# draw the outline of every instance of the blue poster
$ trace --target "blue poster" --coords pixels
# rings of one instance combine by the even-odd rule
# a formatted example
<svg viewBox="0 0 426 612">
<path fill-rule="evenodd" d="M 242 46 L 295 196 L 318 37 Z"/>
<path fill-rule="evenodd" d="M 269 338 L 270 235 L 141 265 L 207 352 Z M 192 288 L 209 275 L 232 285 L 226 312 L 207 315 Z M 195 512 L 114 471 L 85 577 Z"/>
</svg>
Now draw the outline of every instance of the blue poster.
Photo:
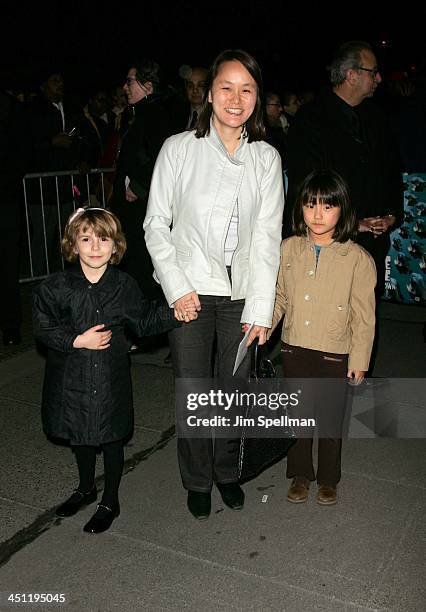
<svg viewBox="0 0 426 612">
<path fill-rule="evenodd" d="M 385 291 L 384 298 L 390 300 L 411 304 L 426 305 L 426 284 L 425 280 L 426 264 L 425 244 L 426 228 L 426 174 L 404 174 L 404 220 L 401 226 L 390 234 L 391 246 L 386 261 Z"/>
</svg>

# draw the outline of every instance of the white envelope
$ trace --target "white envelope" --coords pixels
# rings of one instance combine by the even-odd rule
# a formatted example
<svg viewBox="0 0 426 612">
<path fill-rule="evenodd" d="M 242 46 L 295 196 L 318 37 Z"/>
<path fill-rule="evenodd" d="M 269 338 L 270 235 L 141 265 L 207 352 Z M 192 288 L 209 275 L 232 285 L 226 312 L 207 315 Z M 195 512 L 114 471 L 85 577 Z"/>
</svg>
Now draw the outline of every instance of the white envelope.
<svg viewBox="0 0 426 612">
<path fill-rule="evenodd" d="M 239 345 L 235 361 L 233 372 L 233 376 L 234 376 L 244 359 L 247 353 L 248 349 L 246 345 L 247 340 L 250 333 L 255 323 L 252 323 L 248 329 Z"/>
</svg>

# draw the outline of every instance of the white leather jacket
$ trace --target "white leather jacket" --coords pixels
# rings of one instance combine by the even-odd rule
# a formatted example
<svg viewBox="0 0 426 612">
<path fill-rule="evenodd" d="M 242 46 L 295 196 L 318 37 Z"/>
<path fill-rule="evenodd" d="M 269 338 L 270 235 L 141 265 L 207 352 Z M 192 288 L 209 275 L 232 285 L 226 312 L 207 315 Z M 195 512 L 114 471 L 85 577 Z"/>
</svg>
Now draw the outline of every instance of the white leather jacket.
<svg viewBox="0 0 426 612">
<path fill-rule="evenodd" d="M 158 156 L 153 175 L 144 227 L 146 243 L 152 259 L 156 276 L 170 305 L 189 292 L 195 291 L 199 294 L 229 296 L 234 300 L 246 299 L 241 321 L 271 327 L 277 275 L 279 266 L 283 205 L 284 207 L 283 181 L 280 157 L 274 148 L 262 140 L 250 143 L 243 136 L 234 156 L 230 156 L 211 123 L 210 135 L 197 139 L 192 131 L 175 135 L 166 140 Z M 239 213 L 238 244 L 231 265 L 232 289 L 226 269 L 224 257 L 224 245 L 233 209 L 237 200 Z"/>
</svg>

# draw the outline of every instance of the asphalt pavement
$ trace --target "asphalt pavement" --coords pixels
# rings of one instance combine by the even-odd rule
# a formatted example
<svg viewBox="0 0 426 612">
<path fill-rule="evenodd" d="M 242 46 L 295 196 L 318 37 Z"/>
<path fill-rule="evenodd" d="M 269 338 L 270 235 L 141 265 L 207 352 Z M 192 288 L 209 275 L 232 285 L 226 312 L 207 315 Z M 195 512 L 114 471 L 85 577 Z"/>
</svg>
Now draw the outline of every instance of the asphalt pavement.
<svg viewBox="0 0 426 612">
<path fill-rule="evenodd" d="M 426 596 L 425 546 L 426 542 L 426 439 L 358 438 L 344 441 L 341 478 L 336 506 L 323 508 L 315 502 L 315 486 L 306 504 L 293 505 L 286 501 L 285 460 L 245 485 L 246 505 L 240 513 L 225 507 L 216 488 L 213 492 L 210 520 L 199 522 L 188 513 L 177 464 L 172 370 L 164 361 L 166 347 L 132 356 L 136 432 L 126 448 L 125 472 L 120 491 L 121 513 L 107 533 L 89 536 L 81 529 L 95 509 L 92 505 L 69 519 L 58 519 L 53 512 L 76 485 L 76 470 L 70 448 L 47 441 L 40 426 L 40 399 L 44 362 L 33 345 L 28 309 L 22 346 L 0 348 L 1 479 L 0 494 L 0 610 L 153 611 L 287 611 L 292 612 L 366 610 L 424 611 Z M 376 377 L 417 378 L 425 390 L 426 365 L 423 335 L 424 309 L 385 303 L 380 310 L 380 343 L 374 373 Z M 425 409 L 424 395 L 417 399 L 406 398 L 404 409 L 413 414 Z M 103 488 L 102 464 L 98 458 L 97 487 Z M 37 594 L 44 594 L 44 603 L 36 605 Z M 24 301 L 30 302 L 27 288 Z"/>
</svg>

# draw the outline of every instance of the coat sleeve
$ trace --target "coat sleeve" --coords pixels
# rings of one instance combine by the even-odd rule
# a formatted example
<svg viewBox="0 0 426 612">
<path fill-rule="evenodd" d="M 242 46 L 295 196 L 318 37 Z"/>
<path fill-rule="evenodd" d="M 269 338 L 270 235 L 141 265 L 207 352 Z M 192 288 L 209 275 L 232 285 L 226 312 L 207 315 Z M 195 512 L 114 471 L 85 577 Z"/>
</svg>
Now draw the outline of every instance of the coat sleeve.
<svg viewBox="0 0 426 612">
<path fill-rule="evenodd" d="M 69 324 L 61 322 L 57 296 L 54 288 L 45 283 L 41 283 L 33 292 L 33 325 L 35 338 L 51 349 L 66 353 L 74 351 L 73 343 L 78 334 L 73 330 Z"/>
<path fill-rule="evenodd" d="M 195 290 L 191 283 L 179 265 L 177 259 L 176 249 L 172 242 L 170 230 L 173 218 L 172 214 L 177 168 L 177 156 L 176 146 L 172 137 L 165 142 L 157 159 L 152 179 L 146 217 L 144 223 L 145 237 L 147 248 L 151 256 L 156 275 L 164 292 L 167 301 L 170 306 L 178 299 Z"/>
<path fill-rule="evenodd" d="M 284 201 L 284 196 L 281 161 L 278 153 L 271 148 L 272 157 L 267 162 L 267 167 L 260 188 L 260 194 L 261 200 L 258 214 L 253 228 L 250 251 L 248 285 L 244 308 L 241 319 L 241 323 L 252 323 L 269 328 L 271 324 L 275 297 L 275 290 L 280 259 L 281 232 Z"/>
<path fill-rule="evenodd" d="M 170 133 L 167 115 L 161 108 L 157 108 L 156 103 L 148 103 L 145 109 L 145 115 L 135 120 L 134 129 L 136 130 L 138 146 L 131 157 L 128 171 L 128 175 L 130 179 L 130 189 L 141 199 L 146 200 L 148 196 L 151 180 L 155 162 L 164 141 Z"/>
<path fill-rule="evenodd" d="M 350 324 L 351 330 L 351 340 L 350 344 L 348 368 L 356 370 L 364 371 L 368 370 L 375 333 L 375 295 L 374 290 L 377 278 L 375 266 L 373 259 L 364 249 L 360 249 L 360 254 L 355 267 L 352 284 L 350 300 L 351 314 Z"/>
<path fill-rule="evenodd" d="M 165 300 L 148 300 L 144 298 L 136 282 L 129 280 L 128 285 L 126 289 L 124 302 L 126 303 L 125 310 L 124 323 L 133 333 L 140 337 L 158 334 L 169 331 L 181 325 L 174 317 L 174 311 L 168 305 Z"/>
<path fill-rule="evenodd" d="M 268 333 L 268 338 L 270 337 L 282 318 L 285 313 L 286 309 L 287 301 L 285 291 L 285 287 L 284 270 L 283 263 L 285 259 L 284 246 L 283 242 L 281 249 L 281 261 L 279 270 L 278 275 L 274 308 L 272 319 L 272 323 L 270 331 Z"/>
</svg>

